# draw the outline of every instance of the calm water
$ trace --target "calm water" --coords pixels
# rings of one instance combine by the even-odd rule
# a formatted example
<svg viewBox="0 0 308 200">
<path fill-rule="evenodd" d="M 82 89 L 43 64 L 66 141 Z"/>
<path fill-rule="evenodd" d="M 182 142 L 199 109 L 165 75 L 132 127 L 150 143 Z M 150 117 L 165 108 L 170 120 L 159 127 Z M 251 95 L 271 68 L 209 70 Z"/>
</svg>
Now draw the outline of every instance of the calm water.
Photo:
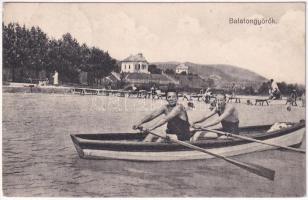
<svg viewBox="0 0 308 200">
<path fill-rule="evenodd" d="M 54 94 L 25 94 L 19 93 L 13 94 L 3 93 L 3 192 L 5 196 L 70 197 L 78 196 L 83 197 L 181 197 L 191 196 L 220 197 L 249 196 L 253 197 L 288 196 L 304 196 L 306 186 L 305 155 L 286 151 L 274 150 L 233 157 L 239 160 L 258 164 L 276 170 L 276 178 L 273 182 L 249 173 L 224 161 L 217 159 L 202 161 L 153 162 L 149 163 L 117 161 L 89 160 L 79 159 L 69 136 L 70 133 L 131 132 L 131 125 L 151 110 L 159 106 L 164 101 L 155 101 L 114 97 L 66 95 Z M 283 105 L 263 106 L 248 106 L 241 104 L 237 106 L 240 111 L 241 125 L 267 124 L 278 121 L 297 121 L 305 118 L 305 110 L 301 108 L 294 108 L 288 113 Z M 200 114 L 199 110 L 205 110 L 206 106 L 201 103 L 196 103 L 196 110 L 190 110 L 188 114 L 191 119 L 197 118 Z M 303 144 L 302 149 L 307 145 Z"/>
</svg>

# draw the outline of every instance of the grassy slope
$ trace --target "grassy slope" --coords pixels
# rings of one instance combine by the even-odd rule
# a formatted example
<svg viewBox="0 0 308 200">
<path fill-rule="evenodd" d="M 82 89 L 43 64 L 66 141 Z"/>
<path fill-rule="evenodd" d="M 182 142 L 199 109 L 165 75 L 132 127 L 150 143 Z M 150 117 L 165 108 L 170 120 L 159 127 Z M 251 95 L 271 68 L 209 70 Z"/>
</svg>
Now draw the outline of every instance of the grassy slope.
<svg viewBox="0 0 308 200">
<path fill-rule="evenodd" d="M 249 81 L 262 82 L 266 81 L 266 78 L 259 75 L 258 74 L 248 70 L 230 65 L 226 65 L 218 64 L 213 65 L 197 64 L 189 62 L 184 63 L 188 66 L 189 66 L 189 70 L 193 73 L 198 74 L 203 77 L 216 76 L 221 77 L 222 80 L 229 81 Z M 175 70 L 176 66 L 180 63 L 178 62 L 155 62 L 157 63 L 152 63 L 163 69 L 171 69 Z"/>
</svg>

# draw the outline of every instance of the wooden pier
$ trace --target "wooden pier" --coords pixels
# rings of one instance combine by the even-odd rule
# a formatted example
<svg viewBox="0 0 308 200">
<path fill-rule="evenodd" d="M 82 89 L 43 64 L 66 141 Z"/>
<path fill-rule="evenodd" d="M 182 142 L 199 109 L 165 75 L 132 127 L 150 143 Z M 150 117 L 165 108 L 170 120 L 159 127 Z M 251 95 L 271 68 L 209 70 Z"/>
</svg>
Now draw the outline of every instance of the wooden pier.
<svg viewBox="0 0 308 200">
<path fill-rule="evenodd" d="M 72 94 L 87 95 L 109 96 L 128 97 L 144 98 L 161 99 L 164 97 L 165 97 L 165 93 L 161 92 L 157 93 L 154 95 L 152 93 L 145 90 L 135 91 L 114 90 L 101 89 L 83 88 L 72 88 L 71 91 Z"/>
<path fill-rule="evenodd" d="M 239 97 L 229 97 L 227 101 L 228 102 L 232 102 L 233 98 L 235 101 L 235 103 L 241 103 L 241 101 Z"/>
<path fill-rule="evenodd" d="M 265 102 L 266 103 L 268 107 L 269 105 L 268 99 L 255 99 L 255 105 L 259 104 L 259 105 L 263 106 Z"/>
</svg>

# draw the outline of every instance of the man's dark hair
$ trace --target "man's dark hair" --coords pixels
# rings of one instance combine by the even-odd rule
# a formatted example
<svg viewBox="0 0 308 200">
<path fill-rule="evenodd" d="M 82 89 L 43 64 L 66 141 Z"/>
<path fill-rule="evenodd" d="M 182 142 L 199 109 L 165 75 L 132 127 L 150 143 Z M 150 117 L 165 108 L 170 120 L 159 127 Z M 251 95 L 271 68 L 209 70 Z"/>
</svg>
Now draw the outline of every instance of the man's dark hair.
<svg viewBox="0 0 308 200">
<path fill-rule="evenodd" d="M 176 95 L 178 98 L 178 94 L 177 90 L 172 88 L 173 89 L 168 89 L 166 92 L 166 99 L 167 97 L 169 92 L 173 92 L 177 94 Z"/>
</svg>

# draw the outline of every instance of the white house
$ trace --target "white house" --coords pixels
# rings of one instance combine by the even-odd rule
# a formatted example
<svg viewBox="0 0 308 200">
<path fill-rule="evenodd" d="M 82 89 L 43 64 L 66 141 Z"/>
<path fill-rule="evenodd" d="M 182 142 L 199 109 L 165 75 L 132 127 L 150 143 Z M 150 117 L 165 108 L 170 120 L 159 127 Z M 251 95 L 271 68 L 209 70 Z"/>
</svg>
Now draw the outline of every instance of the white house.
<svg viewBox="0 0 308 200">
<path fill-rule="evenodd" d="M 187 75 L 188 73 L 188 66 L 186 66 L 183 62 L 181 65 L 180 63 L 177 67 L 176 65 L 176 74 L 181 74 L 182 72 L 186 72 Z"/>
<path fill-rule="evenodd" d="M 121 72 L 132 73 L 150 73 L 148 70 L 149 63 L 147 61 L 144 57 L 142 53 L 140 53 L 136 55 L 132 55 L 128 57 L 121 62 Z"/>
</svg>

